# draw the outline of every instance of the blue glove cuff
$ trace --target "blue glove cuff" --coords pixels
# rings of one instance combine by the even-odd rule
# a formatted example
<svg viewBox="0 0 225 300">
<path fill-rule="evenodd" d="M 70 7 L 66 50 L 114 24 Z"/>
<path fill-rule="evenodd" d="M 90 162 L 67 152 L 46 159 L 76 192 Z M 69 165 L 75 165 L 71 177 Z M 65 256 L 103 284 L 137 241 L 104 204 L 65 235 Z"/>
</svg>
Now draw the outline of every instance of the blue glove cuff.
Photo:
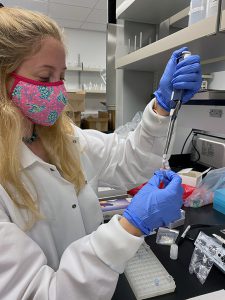
<svg viewBox="0 0 225 300">
<path fill-rule="evenodd" d="M 163 97 L 161 92 L 158 88 L 158 90 L 154 92 L 154 94 L 156 98 L 158 103 L 162 108 L 168 112 L 170 112 L 170 107 L 166 106 L 165 103 L 167 101 L 163 100 Z"/>
<path fill-rule="evenodd" d="M 140 230 L 144 235 L 149 235 L 149 234 L 152 230 L 149 229 L 144 227 L 138 219 L 130 215 L 128 211 L 126 209 L 123 214 L 123 218 L 124 216 L 128 221 L 129 222 L 134 226 Z"/>
</svg>

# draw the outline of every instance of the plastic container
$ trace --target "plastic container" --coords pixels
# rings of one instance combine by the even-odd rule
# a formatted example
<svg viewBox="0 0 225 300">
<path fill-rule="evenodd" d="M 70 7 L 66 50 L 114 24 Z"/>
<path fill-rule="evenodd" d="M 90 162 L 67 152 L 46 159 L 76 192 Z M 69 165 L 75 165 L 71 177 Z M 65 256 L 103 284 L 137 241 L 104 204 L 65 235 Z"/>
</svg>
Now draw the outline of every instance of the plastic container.
<svg viewBox="0 0 225 300">
<path fill-rule="evenodd" d="M 175 243 L 177 237 L 179 233 L 179 231 L 178 230 L 170 229 L 162 227 L 159 227 L 156 238 L 156 243 L 162 245 L 166 245 L 170 246 Z"/>
<path fill-rule="evenodd" d="M 207 0 L 206 16 L 207 17 L 213 16 L 217 14 L 218 8 L 218 0 Z"/>
<path fill-rule="evenodd" d="M 174 243 L 174 245 L 173 243 L 170 247 L 170 258 L 174 260 L 176 260 L 178 257 L 178 245 Z"/>
<path fill-rule="evenodd" d="M 191 0 L 190 4 L 189 19 L 189 26 L 202 20 L 206 17 L 207 1 L 208 0 Z"/>
</svg>

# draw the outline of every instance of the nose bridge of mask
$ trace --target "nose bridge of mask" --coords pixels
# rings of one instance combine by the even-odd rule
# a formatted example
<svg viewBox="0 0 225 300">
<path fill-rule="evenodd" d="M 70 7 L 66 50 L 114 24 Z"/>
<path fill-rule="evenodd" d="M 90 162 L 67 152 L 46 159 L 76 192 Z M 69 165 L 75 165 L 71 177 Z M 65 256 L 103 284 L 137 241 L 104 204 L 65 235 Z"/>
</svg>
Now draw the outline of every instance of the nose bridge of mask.
<svg viewBox="0 0 225 300">
<path fill-rule="evenodd" d="M 64 82 L 61 80 L 53 82 L 49 82 L 37 81 L 23 76 L 19 75 L 14 72 L 10 75 L 14 78 L 14 87 L 15 85 L 15 81 L 16 83 L 16 84 L 20 81 L 31 84 L 38 86 L 44 86 L 48 87 L 48 86 L 50 87 L 55 86 L 64 85 Z"/>
</svg>

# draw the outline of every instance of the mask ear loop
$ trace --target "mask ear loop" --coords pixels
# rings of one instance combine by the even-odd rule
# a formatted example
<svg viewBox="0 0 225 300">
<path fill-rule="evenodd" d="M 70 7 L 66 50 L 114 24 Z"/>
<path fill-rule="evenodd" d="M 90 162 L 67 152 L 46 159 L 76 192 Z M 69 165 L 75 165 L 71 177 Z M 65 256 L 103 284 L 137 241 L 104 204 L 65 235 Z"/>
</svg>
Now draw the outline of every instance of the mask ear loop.
<svg viewBox="0 0 225 300">
<path fill-rule="evenodd" d="M 15 77 L 12 75 L 12 76 L 14 80 L 14 81 L 9 93 L 10 98 L 12 98 L 12 95 L 13 91 L 20 80 L 19 78 Z"/>
</svg>

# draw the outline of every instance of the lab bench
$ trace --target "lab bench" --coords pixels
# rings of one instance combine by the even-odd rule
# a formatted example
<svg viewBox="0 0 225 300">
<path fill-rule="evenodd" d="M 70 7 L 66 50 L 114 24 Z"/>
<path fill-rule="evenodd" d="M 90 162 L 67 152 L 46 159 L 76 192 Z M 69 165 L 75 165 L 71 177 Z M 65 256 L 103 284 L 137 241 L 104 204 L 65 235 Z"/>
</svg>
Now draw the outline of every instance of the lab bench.
<svg viewBox="0 0 225 300">
<path fill-rule="evenodd" d="M 168 294 L 151 298 L 148 299 L 169 300 L 182 300 L 197 296 L 225 288 L 225 274 L 220 271 L 217 267 L 213 266 L 203 286 L 199 281 L 195 275 L 189 273 L 189 266 L 194 248 L 194 244 L 192 240 L 185 239 L 183 243 L 179 247 L 178 260 L 171 260 L 169 257 L 170 247 L 156 244 L 156 235 L 150 235 L 145 240 L 146 242 L 165 268 L 174 279 L 176 284 L 175 292 Z M 220 224 L 225 226 L 225 215 L 213 209 L 212 205 L 199 208 L 185 208 L 186 215 L 185 224 L 177 228 L 181 234 L 188 224 L 209 224 L 211 225 Z M 128 283 L 124 274 L 121 274 L 119 278 L 118 284 L 112 300 L 134 300 L 136 299 Z M 207 230 L 201 229 L 203 231 Z"/>
</svg>

